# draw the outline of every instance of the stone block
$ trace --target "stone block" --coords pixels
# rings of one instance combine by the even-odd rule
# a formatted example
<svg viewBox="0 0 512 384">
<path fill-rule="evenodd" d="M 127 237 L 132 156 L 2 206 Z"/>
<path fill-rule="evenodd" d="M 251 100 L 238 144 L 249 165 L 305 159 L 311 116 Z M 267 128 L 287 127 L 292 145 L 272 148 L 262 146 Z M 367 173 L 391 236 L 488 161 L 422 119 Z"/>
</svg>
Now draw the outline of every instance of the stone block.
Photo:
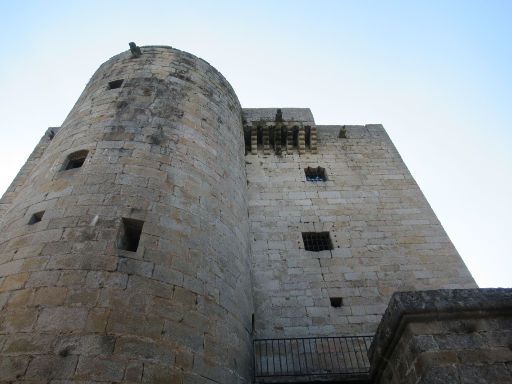
<svg viewBox="0 0 512 384">
<path fill-rule="evenodd" d="M 77 356 L 60 356 L 62 355 L 55 356 L 49 355 L 51 356 L 36 356 L 31 360 L 25 375 L 29 379 L 49 380 L 56 379 L 70 379 L 74 374 L 78 358 Z"/>
<path fill-rule="evenodd" d="M 152 340 L 135 337 L 124 336 L 117 339 L 115 346 L 114 355 L 121 359 L 130 357 L 132 358 L 136 358 L 140 361 L 157 362 L 161 362 L 161 364 L 167 364 L 167 366 L 171 366 L 174 362 L 175 357 L 173 350 L 169 344 Z"/>
<path fill-rule="evenodd" d="M 9 333 L 26 332 L 31 331 L 33 327 L 38 315 L 37 311 L 32 308 L 20 308 L 22 309 L 4 310 L 0 313 L 0 333 Z"/>
<path fill-rule="evenodd" d="M 0 285 L 0 293 L 3 292 L 15 290 L 20 289 L 24 287 L 29 277 L 29 273 L 25 272 L 26 273 L 20 273 L 12 275 L 6 276 L 3 280 Z"/>
<path fill-rule="evenodd" d="M 81 330 L 84 328 L 87 318 L 87 310 L 84 308 L 56 307 L 54 308 L 44 308 L 39 315 L 36 328 L 41 331 L 76 331 Z"/>
<path fill-rule="evenodd" d="M 88 311 L 85 329 L 85 331 L 92 332 L 96 332 L 100 333 L 105 331 L 110 311 L 110 309 L 106 308 L 94 308 Z"/>
<path fill-rule="evenodd" d="M 161 334 L 164 322 L 163 319 L 150 315 L 151 314 L 145 315 L 134 313 L 128 311 L 124 312 L 118 310 L 110 314 L 107 326 L 107 332 L 117 334 L 134 335 L 152 337 L 157 337 Z"/>
<path fill-rule="evenodd" d="M 29 335 L 22 333 L 18 333 L 8 337 L 4 344 L 2 351 L 5 354 L 30 355 L 35 355 L 47 353 L 50 350 L 54 335 L 38 334 Z"/>
<path fill-rule="evenodd" d="M 52 286 L 56 285 L 61 273 L 60 271 L 37 271 L 30 274 L 29 278 L 26 283 L 26 287 L 39 287 Z"/>
<path fill-rule="evenodd" d="M 102 381 L 119 382 L 123 379 L 126 363 L 124 362 L 111 359 L 81 356 L 76 367 L 76 377 L 84 380 L 101 382 Z"/>
<path fill-rule="evenodd" d="M 2 376 L 2 380 L 9 381 L 14 381 L 24 376 L 26 370 L 29 363 L 29 357 L 25 356 L 5 356 L 0 359 L 0 371 Z"/>
<path fill-rule="evenodd" d="M 168 365 L 160 364 L 156 364 L 145 364 L 144 369 L 144 373 L 142 379 L 142 383 L 154 384 L 164 384 L 168 383 L 183 384 L 184 373 L 174 369 Z M 199 378 L 201 380 L 210 381 L 204 378 Z"/>
<path fill-rule="evenodd" d="M 64 287 L 41 287 L 35 290 L 34 295 L 32 302 L 34 305 L 51 306 L 57 306 L 63 304 L 66 298 L 68 289 Z"/>
<path fill-rule="evenodd" d="M 62 355 L 70 355 L 68 354 L 87 356 L 108 355 L 112 353 L 113 351 L 116 338 L 110 335 L 100 335 L 90 334 L 88 335 L 79 336 L 71 335 L 67 335 L 59 336 L 54 347 L 55 353 Z"/>
</svg>

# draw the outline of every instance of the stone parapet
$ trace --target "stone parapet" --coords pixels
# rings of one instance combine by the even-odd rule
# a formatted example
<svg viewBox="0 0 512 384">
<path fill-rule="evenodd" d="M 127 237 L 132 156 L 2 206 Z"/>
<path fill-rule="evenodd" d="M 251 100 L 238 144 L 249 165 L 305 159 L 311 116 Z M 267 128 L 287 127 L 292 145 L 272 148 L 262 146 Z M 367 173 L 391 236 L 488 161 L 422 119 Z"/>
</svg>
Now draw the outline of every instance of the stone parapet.
<svg viewBox="0 0 512 384">
<path fill-rule="evenodd" d="M 379 326 L 369 353 L 373 378 L 378 384 L 439 383 L 447 384 L 472 383 L 510 383 L 512 375 L 512 289 L 452 289 L 395 293 L 392 298 Z"/>
<path fill-rule="evenodd" d="M 248 123 L 259 122 L 275 122 L 275 118 L 278 110 L 281 110 L 283 120 L 288 121 L 302 123 L 306 125 L 314 125 L 315 123 L 313 115 L 309 108 L 280 108 L 282 109 L 277 108 L 243 108 L 242 113 L 244 121 Z"/>
</svg>

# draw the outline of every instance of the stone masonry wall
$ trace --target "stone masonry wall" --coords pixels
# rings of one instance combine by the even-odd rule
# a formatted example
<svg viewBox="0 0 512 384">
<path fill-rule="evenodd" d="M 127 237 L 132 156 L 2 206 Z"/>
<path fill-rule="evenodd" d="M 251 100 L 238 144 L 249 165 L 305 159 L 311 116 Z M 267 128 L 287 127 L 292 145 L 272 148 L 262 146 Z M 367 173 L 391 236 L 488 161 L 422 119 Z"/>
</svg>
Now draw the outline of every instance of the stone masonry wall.
<svg viewBox="0 0 512 384">
<path fill-rule="evenodd" d="M 385 131 L 381 125 L 360 126 L 318 126 L 318 153 L 292 154 L 246 155 L 249 196 L 249 213 L 253 266 L 256 337 L 303 336 L 353 334 L 370 334 L 374 332 L 392 293 L 398 290 L 419 290 L 443 288 L 473 288 L 476 284 Z M 305 252 L 301 232 L 309 232 L 328 231 L 334 247 L 333 251 Z M 307 166 L 325 168 L 328 180 L 324 182 L 306 182 L 304 170 Z M 343 305 L 337 309 L 330 305 L 329 297 L 342 297 Z M 346 138 L 339 137 L 342 127 L 346 132 Z"/>
<path fill-rule="evenodd" d="M 44 135 L 40 140 L 27 160 L 0 200 L 0 224 L 5 213 L 9 208 L 11 203 L 17 195 L 19 191 L 25 184 L 34 167 L 39 161 L 48 145 L 58 131 L 60 127 L 49 127 Z"/>
<path fill-rule="evenodd" d="M 471 290 L 454 290 L 398 293 L 393 296 L 372 346 L 371 357 L 374 380 L 379 384 L 509 384 L 512 380 L 512 289 L 473 289 Z"/>
<path fill-rule="evenodd" d="M 98 69 L 57 134 L 48 143 L 40 158 L 27 174 L 3 219 L 0 231 L 0 383 L 124 382 L 129 383 L 246 383 L 250 381 L 251 359 L 250 341 L 252 305 L 243 135 L 240 105 L 234 92 L 222 75 L 204 61 L 184 52 L 166 47 L 142 47 L 142 57 L 135 58 L 128 52 L 115 56 Z M 122 217 L 144 221 L 139 245 L 136 251 L 117 249 Z M 68 155 L 79 150 L 89 150 L 84 164 L 79 168 L 63 170 Z M 41 221 L 29 225 L 33 213 L 44 211 Z M 124 80 L 119 88 L 109 89 L 108 82 Z"/>
</svg>

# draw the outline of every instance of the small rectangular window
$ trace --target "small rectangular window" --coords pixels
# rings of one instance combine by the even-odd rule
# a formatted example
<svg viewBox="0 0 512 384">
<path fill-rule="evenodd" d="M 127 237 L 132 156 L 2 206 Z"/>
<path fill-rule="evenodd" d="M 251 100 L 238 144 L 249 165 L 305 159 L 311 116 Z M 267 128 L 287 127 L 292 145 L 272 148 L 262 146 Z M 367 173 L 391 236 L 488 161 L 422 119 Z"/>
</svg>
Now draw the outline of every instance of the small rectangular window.
<svg viewBox="0 0 512 384">
<path fill-rule="evenodd" d="M 124 250 L 133 252 L 137 251 L 144 222 L 144 221 L 127 218 L 122 218 L 122 226 L 119 234 L 118 241 L 118 248 Z"/>
<path fill-rule="evenodd" d="M 88 154 L 88 150 L 82 150 L 73 153 L 69 155 L 68 156 L 64 165 L 64 170 L 68 170 L 82 167 L 86 159 Z"/>
<path fill-rule="evenodd" d="M 325 181 L 327 180 L 326 176 L 325 169 L 321 167 L 311 168 L 313 167 L 308 167 L 304 169 L 305 173 L 307 182 L 308 181 L 314 181 L 316 182 L 321 181 Z"/>
<path fill-rule="evenodd" d="M 337 308 L 342 306 L 343 304 L 343 299 L 340 297 L 330 297 L 330 303 L 332 307 Z"/>
<path fill-rule="evenodd" d="M 120 88 L 124 80 L 122 79 L 118 80 L 115 80 L 108 83 L 108 89 L 110 90 Z"/>
<path fill-rule="evenodd" d="M 43 216 L 45 212 L 46 211 L 41 211 L 33 214 L 32 215 L 28 223 L 30 225 L 37 223 L 41 221 Z"/>
<path fill-rule="evenodd" d="M 305 250 L 316 252 L 333 249 L 332 243 L 330 237 L 329 232 L 303 232 L 302 234 Z"/>
</svg>

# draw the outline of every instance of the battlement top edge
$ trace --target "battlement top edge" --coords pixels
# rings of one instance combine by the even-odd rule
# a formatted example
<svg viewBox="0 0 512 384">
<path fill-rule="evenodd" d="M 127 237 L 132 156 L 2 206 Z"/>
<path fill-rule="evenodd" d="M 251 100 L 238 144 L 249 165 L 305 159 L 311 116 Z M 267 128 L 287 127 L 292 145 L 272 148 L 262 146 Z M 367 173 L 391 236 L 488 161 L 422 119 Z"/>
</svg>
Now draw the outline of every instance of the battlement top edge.
<svg viewBox="0 0 512 384">
<path fill-rule="evenodd" d="M 202 62 L 212 69 L 226 84 L 226 85 L 232 93 L 238 97 L 234 89 L 224 75 L 216 68 L 207 61 L 193 54 L 188 52 L 171 46 L 165 45 L 143 45 L 138 47 L 142 49 L 142 56 L 149 51 L 154 50 L 169 50 L 180 55 L 184 56 L 196 61 Z M 131 51 L 128 49 L 117 54 L 111 57 L 106 61 L 101 64 L 100 68 L 114 61 L 121 59 L 125 59 L 131 56 Z"/>
<path fill-rule="evenodd" d="M 281 110 L 283 120 L 288 122 L 291 121 L 300 122 L 307 124 L 314 125 L 315 123 L 313 115 L 310 108 L 283 108 L 274 107 L 270 108 L 243 108 L 242 112 L 244 120 L 249 123 L 256 122 L 266 122 L 275 121 L 278 110 Z"/>
</svg>

